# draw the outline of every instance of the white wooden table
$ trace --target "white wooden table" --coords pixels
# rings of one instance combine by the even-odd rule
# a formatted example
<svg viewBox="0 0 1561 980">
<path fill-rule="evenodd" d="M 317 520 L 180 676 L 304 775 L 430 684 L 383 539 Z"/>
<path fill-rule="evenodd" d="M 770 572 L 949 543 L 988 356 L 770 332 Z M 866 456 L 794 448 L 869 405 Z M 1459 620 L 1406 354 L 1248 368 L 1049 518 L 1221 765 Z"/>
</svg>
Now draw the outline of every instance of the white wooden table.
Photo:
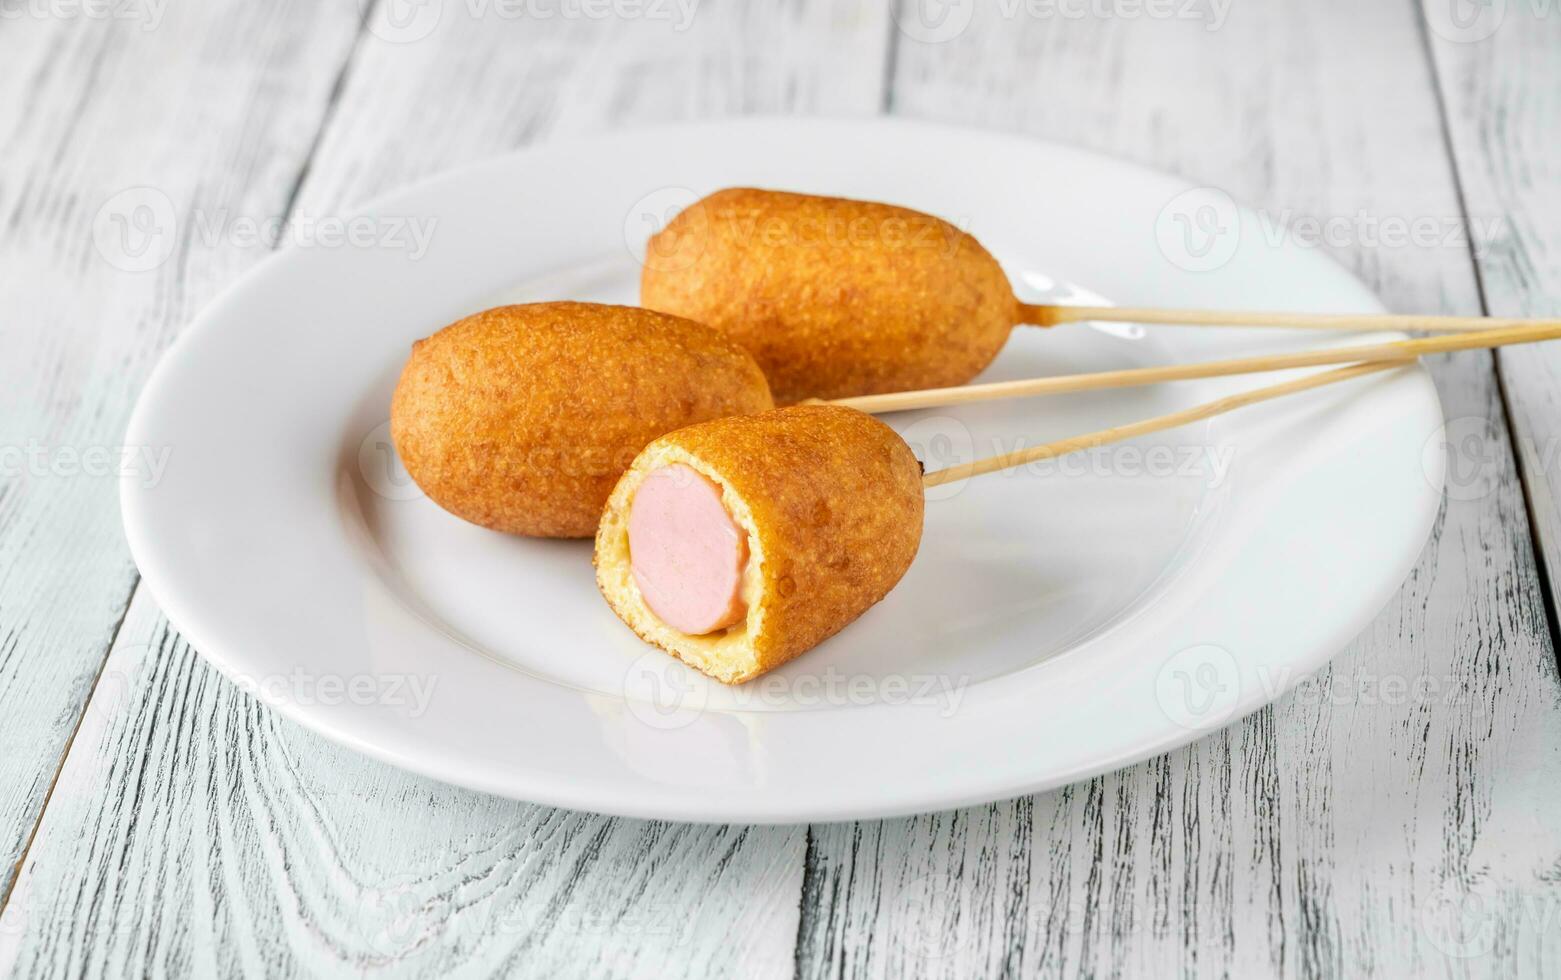
<svg viewBox="0 0 1561 980">
<path fill-rule="evenodd" d="M 1561 711 L 1554 586 L 1561 578 L 1561 348 L 1441 357 L 1432 365 L 1455 439 L 1449 498 L 1418 566 L 1398 595 L 1322 676 L 1262 712 L 1174 754 L 1049 794 L 908 820 L 790 828 L 658 825 L 540 808 L 453 789 L 366 761 L 280 719 L 218 677 L 170 628 L 139 581 L 121 536 L 112 465 L 131 405 L 151 366 L 197 310 L 267 253 L 215 219 L 317 218 L 436 170 L 569 133 L 695 117 L 786 112 L 948 119 L 1075 142 L 1171 170 L 1262 208 L 1280 234 L 1317 238 L 1401 311 L 1561 314 L 1561 10 L 1553 0 L 1308 0 L 904 0 L 896 12 L 870 0 L 670 0 L 507 3 L 503 0 L 115 0 L 0 1 L 0 704 L 0 972 L 20 975 L 818 976 L 1123 975 L 1561 976 Z M 147 273 L 115 269 L 94 246 L 94 221 L 118 193 L 148 185 L 167 194 L 185 219 L 173 258 Z"/>
</svg>

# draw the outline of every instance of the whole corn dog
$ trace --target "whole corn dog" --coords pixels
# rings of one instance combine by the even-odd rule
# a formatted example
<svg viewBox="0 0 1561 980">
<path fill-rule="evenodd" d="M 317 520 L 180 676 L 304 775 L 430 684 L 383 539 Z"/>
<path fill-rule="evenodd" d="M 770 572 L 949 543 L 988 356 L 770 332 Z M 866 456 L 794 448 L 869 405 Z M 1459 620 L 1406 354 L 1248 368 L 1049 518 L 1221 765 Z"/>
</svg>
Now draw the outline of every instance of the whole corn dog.
<svg viewBox="0 0 1561 980">
<path fill-rule="evenodd" d="M 1017 300 L 999 263 L 970 235 L 932 215 L 880 203 L 747 188 L 720 190 L 688 206 L 648 242 L 641 280 L 641 302 L 646 307 L 690 318 L 721 330 L 750 350 L 763 368 L 778 404 L 964 385 L 993 360 L 1017 323 L 1047 327 L 1088 320 L 1169 324 L 1350 330 L 1389 329 L 1459 332 L 1554 325 L 1556 321 L 1391 314 L 1354 314 L 1033 305 Z"/>
<path fill-rule="evenodd" d="M 709 328 L 680 318 L 636 308 L 565 302 L 499 307 L 468 317 L 415 344 L 392 396 L 391 437 L 408 474 L 434 502 L 460 518 L 497 531 L 544 537 L 591 537 L 612 487 L 637 453 L 655 438 L 680 427 L 726 415 L 759 412 L 774 407 L 762 371 L 742 348 Z"/>
<path fill-rule="evenodd" d="M 764 370 L 777 404 L 965 384 L 992 361 L 1019 320 L 1020 306 L 1000 265 L 973 237 L 937 217 L 890 205 L 783 192 L 740 188 L 718 191 L 688 206 L 649 241 L 641 282 L 641 305 L 714 326 L 748 349 Z"/>
</svg>

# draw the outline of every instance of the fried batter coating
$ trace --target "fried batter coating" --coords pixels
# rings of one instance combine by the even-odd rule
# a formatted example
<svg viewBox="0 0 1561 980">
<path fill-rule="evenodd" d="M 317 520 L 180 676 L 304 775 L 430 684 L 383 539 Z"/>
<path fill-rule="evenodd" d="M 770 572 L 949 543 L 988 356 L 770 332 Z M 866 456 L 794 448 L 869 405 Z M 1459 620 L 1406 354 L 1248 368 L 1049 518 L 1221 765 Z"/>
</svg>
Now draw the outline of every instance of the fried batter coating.
<svg viewBox="0 0 1561 980">
<path fill-rule="evenodd" d="M 911 210 L 878 203 L 737 187 L 716 192 L 689 206 L 649 241 L 641 282 L 642 305 L 714 326 L 747 348 L 762 366 L 778 404 L 965 384 L 994 360 L 1018 320 L 1018 304 L 1000 264 L 972 237 L 942 219 Z"/>
<path fill-rule="evenodd" d="M 633 307 L 563 302 L 499 307 L 468 317 L 415 344 L 392 399 L 391 437 L 409 474 L 434 502 L 456 516 L 493 530 L 538 537 L 591 537 L 610 491 L 638 452 L 655 438 L 681 427 L 727 415 L 760 412 L 774 407 L 765 378 L 753 359 L 729 338 L 686 319 Z"/>
<path fill-rule="evenodd" d="M 597 533 L 595 559 L 599 588 L 616 614 L 642 638 L 726 684 L 742 683 L 777 667 L 839 632 L 890 592 L 910 566 L 918 550 L 923 526 L 924 495 L 920 466 L 908 445 L 890 428 L 867 414 L 837 406 L 795 406 L 754 415 L 727 417 L 671 432 L 646 447 L 613 490 Z M 723 632 L 694 636 L 678 632 L 659 620 L 644 601 L 634 581 L 629 546 L 629 516 L 636 491 L 651 473 L 681 463 L 721 488 L 726 513 L 747 533 L 748 561 L 743 589 L 746 617 Z"/>
</svg>

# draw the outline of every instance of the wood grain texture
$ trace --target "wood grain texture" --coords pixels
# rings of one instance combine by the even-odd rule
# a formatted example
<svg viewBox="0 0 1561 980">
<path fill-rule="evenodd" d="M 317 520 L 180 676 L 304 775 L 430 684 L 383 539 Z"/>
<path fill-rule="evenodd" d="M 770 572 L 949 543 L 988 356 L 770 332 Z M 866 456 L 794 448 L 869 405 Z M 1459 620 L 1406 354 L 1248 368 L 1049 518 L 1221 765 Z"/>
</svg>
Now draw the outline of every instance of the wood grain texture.
<svg viewBox="0 0 1561 980">
<path fill-rule="evenodd" d="M 0 912 L 0 974 L 775 975 L 809 975 L 1162 974 L 1546 975 L 1558 967 L 1557 684 L 1523 506 L 1488 355 L 1459 355 L 1434 365 L 1448 417 L 1469 419 L 1481 468 L 1457 490 L 1406 589 L 1326 672 L 1278 705 L 1180 752 L 1049 795 L 907 820 L 796 829 L 674 827 L 564 813 L 452 790 L 366 761 L 282 721 L 228 685 L 171 634 L 144 593 L 131 604 L 11 900 Z M 936 45 L 900 38 L 892 105 L 909 114 L 1017 129 L 1121 153 L 1219 186 L 1281 214 L 1462 220 L 1425 61 L 1414 44 L 1413 9 L 1332 1 L 1310 5 L 1245 4 L 1219 25 L 1120 16 L 1101 21 L 980 13 L 962 33 Z M 410 41 L 365 34 L 297 201 L 297 212 L 320 215 L 428 172 L 548 135 L 645 120 L 788 108 L 850 113 L 878 105 L 888 27 L 874 4 L 701 8 L 689 30 L 672 41 L 649 25 L 479 23 L 448 7 L 431 36 Z M 159 282 L 137 306 L 112 297 L 16 334 L 39 377 L 0 387 L 0 399 L 46 403 L 45 426 L 122 410 L 151 359 L 203 297 L 253 260 L 253 248 L 179 259 L 195 287 Z M 148 148 L 222 140 L 215 119 L 243 132 L 202 158 L 200 190 L 262 216 L 287 208 L 286 167 L 254 162 L 283 144 L 306 153 L 315 131 L 290 114 L 233 123 L 233 104 L 266 106 L 277 92 L 322 115 L 352 32 L 268 46 L 258 10 L 238 20 L 246 44 L 316 59 L 237 97 L 200 75 L 214 101 L 190 118 L 135 123 Z M 44 596 L 32 639 L 0 642 L 0 684 L 14 651 L 109 640 L 133 580 L 122 562 L 121 593 L 98 614 L 29 580 L 36 521 L 4 538 L 4 516 L 29 489 L 0 480 L 1 560 L 0 635 L 14 632 L 9 595 Z M 1474 313 L 1479 299 L 1465 248 L 1370 246 L 1356 236 L 1334 251 L 1401 309 Z M 84 54 L 75 73 L 50 74 L 57 50 L 79 44 L 80 25 L 50 25 L 43 53 L 0 33 L 45 96 L 0 109 L 19 134 L 69 113 L 64 89 L 90 104 L 126 87 L 67 86 L 95 63 Z M 21 310 L 43 310 L 89 285 L 78 257 L 52 278 L 0 280 Z M 0 173 L 0 215 L 9 216 L 55 174 L 42 150 Z M 118 538 L 111 483 L 58 526 Z M 180 42 L 209 74 L 242 74 L 228 45 Z M 1500 167 L 1540 173 L 1545 163 L 1524 158 L 1533 134 L 1514 141 Z M 52 587 L 100 559 L 86 537 Z M 60 728 L 67 738 L 93 680 L 84 671 Z M 1394 697 L 1383 680 L 1433 679 L 1428 695 Z M 14 247 L 19 255 L 58 228 L 39 217 Z M 1539 228 L 1544 216 L 1516 197 L 1511 206 Z M 86 367 L 61 353 L 99 345 Z M 21 689 L 5 707 L 60 689 Z M 81 140 L 104 130 L 60 122 Z"/>
<path fill-rule="evenodd" d="M 812 828 L 799 953 L 801 976 L 1127 975 L 1357 975 L 1542 976 L 1558 969 L 1558 889 L 1561 717 L 1551 639 L 1490 354 L 1440 356 L 1431 365 L 1448 418 L 1471 418 L 1484 462 L 1479 480 L 1455 486 L 1415 572 L 1373 625 L 1325 669 L 1273 707 L 1171 755 L 1050 794 L 908 821 Z M 1304 237 L 1294 217 L 1343 218 L 1331 252 L 1403 311 L 1479 312 L 1477 286 L 1462 242 L 1440 235 L 1464 219 L 1449 158 L 1437 151 L 1441 121 L 1412 6 L 1333 2 L 1237 4 L 1215 30 L 1213 19 L 1157 19 L 1143 13 L 1079 19 L 1030 15 L 1022 5 L 979 5 L 966 28 L 939 42 L 901 40 L 892 103 L 903 114 L 1018 130 L 1108 151 L 1181 173 L 1262 208 L 1270 225 Z M 1399 244 L 1377 233 L 1417 222 L 1436 233 Z"/>
<path fill-rule="evenodd" d="M 1561 310 L 1561 226 L 1554 218 L 1561 206 L 1561 11 L 1555 5 L 1524 2 L 1467 8 L 1468 20 L 1453 20 L 1449 15 L 1460 8 L 1437 0 L 1426 0 L 1427 36 L 1439 75 L 1440 92 L 1446 106 L 1447 131 L 1472 224 L 1471 252 L 1482 282 L 1484 300 L 1490 314 L 1552 315 Z M 1548 574 L 1553 618 L 1561 572 L 1561 351 L 1556 344 L 1530 350 L 1502 352 L 1498 361 L 1536 535 Z M 1483 469 L 1477 441 L 1459 459 L 1473 475 Z"/>
<path fill-rule="evenodd" d="M 293 725 L 228 683 L 174 635 L 144 593 L 137 596 L 93 699 L 0 932 L 0 971 L 19 975 L 194 976 L 526 976 L 791 975 L 803 831 L 628 822 L 521 804 L 446 787 L 370 762 Z"/>
<path fill-rule="evenodd" d="M 31 975 L 253 974 L 275 975 L 564 976 L 792 975 L 805 842 L 802 828 L 685 827 L 617 820 L 528 806 L 445 787 L 361 758 L 279 719 L 222 679 L 174 637 L 143 590 L 136 595 L 0 926 L 0 971 Z M 652 22 L 616 23 L 557 18 L 539 22 L 470 17 L 471 5 L 448 3 L 428 35 L 399 33 L 371 15 L 291 214 L 319 217 L 418 177 L 558 133 L 700 115 L 793 110 L 838 114 L 875 110 L 880 100 L 889 22 L 881 6 L 844 1 L 831 3 L 702 4 L 686 32 Z"/>
<path fill-rule="evenodd" d="M 298 203 L 301 213 L 322 212 L 368 198 L 418 178 L 535 141 L 622 127 L 730 115 L 794 112 L 854 116 L 876 111 L 881 95 L 889 32 L 887 13 L 869 0 L 787 3 L 776 0 L 746 4 L 728 0 L 698 3 L 686 29 L 675 19 L 596 20 L 560 18 L 538 21 L 497 16 L 500 6 L 443 1 L 443 14 L 429 36 L 370 30 Z M 486 17 L 470 16 L 473 8 L 490 10 Z"/>
<path fill-rule="evenodd" d="M 357 15 L 348 7 L 310 4 L 205 4 L 125 5 L 110 19 L 76 13 L 8 15 L 0 32 L 0 73 L 11 96 L 0 101 L 0 377 L 0 899 L 1 903 L 130 597 L 136 576 L 121 535 L 116 493 L 124 427 L 133 400 L 151 366 L 185 320 L 223 283 L 264 254 L 229 238 L 201 235 L 197 215 L 276 213 L 288 200 L 325 110 L 336 73 L 357 31 Z M 130 465 L 150 479 L 171 462 L 170 447 L 134 447 Z M 117 234 L 146 235 L 126 251 L 113 248 Z M 144 229 L 113 224 L 140 214 L 157 223 Z"/>
</svg>

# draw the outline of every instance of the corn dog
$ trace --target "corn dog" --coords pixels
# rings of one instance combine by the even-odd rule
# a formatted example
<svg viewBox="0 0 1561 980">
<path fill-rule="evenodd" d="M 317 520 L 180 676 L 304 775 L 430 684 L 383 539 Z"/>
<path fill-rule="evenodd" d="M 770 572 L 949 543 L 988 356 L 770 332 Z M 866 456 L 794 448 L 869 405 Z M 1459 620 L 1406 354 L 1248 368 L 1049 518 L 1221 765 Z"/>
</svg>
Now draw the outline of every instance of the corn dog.
<svg viewBox="0 0 1561 980">
<path fill-rule="evenodd" d="M 921 542 L 924 500 L 920 466 L 909 446 L 889 427 L 862 412 L 833 406 L 796 406 L 755 415 L 723 418 L 673 432 L 649 444 L 612 491 L 594 546 L 598 586 L 612 608 L 641 637 L 725 683 L 740 683 L 777 667 L 835 634 L 885 596 L 908 570 Z"/>
<path fill-rule="evenodd" d="M 457 517 L 497 531 L 543 537 L 590 537 L 595 533 L 603 506 L 618 478 L 642 447 L 668 431 L 725 415 L 766 411 L 774 406 L 763 374 L 745 350 L 712 330 L 681 318 L 636 308 L 579 303 L 544 303 L 496 308 L 468 317 L 415 344 L 392 398 L 391 437 L 409 475 L 434 502 Z"/>
<path fill-rule="evenodd" d="M 645 307 L 689 318 L 718 329 L 749 350 L 764 370 L 777 404 L 965 384 L 993 360 L 1019 321 L 1019 304 L 999 263 L 972 237 L 940 218 L 885 204 L 773 191 L 740 188 L 718 191 L 688 206 L 650 240 L 641 279 L 641 302 Z"/>
</svg>

